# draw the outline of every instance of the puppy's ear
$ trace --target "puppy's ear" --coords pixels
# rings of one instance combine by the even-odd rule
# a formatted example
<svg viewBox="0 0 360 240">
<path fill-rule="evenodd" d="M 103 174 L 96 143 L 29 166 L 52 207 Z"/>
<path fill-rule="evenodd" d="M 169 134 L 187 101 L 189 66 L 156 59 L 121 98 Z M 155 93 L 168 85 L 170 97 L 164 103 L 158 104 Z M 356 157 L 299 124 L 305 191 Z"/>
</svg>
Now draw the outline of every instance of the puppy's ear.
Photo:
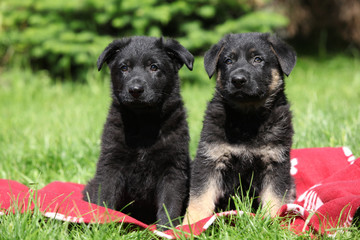
<svg viewBox="0 0 360 240">
<path fill-rule="evenodd" d="M 293 48 L 281 40 L 276 37 L 272 35 L 271 34 L 268 38 L 268 42 L 269 41 L 281 67 L 282 70 L 288 77 L 296 63 L 296 53 Z"/>
<path fill-rule="evenodd" d="M 217 65 L 220 55 L 224 48 L 224 46 L 220 41 L 219 43 L 212 46 L 205 54 L 204 59 L 204 63 L 205 69 L 210 79 L 212 77 L 216 70 Z"/>
<path fill-rule="evenodd" d="M 177 41 L 173 39 L 169 39 L 165 40 L 161 37 L 159 41 L 160 41 L 160 45 L 162 45 L 169 56 L 171 58 L 176 60 L 179 64 L 178 69 L 180 69 L 184 63 L 190 71 L 191 70 L 193 69 L 194 58 L 192 54 L 184 47 Z"/>
<path fill-rule="evenodd" d="M 115 40 L 107 46 L 100 56 L 99 57 L 97 61 L 97 65 L 98 71 L 100 71 L 104 62 L 105 62 L 108 64 L 113 59 L 117 52 L 118 52 L 123 48 L 130 43 L 131 39 L 129 38 L 122 38 L 124 39 Z"/>
</svg>

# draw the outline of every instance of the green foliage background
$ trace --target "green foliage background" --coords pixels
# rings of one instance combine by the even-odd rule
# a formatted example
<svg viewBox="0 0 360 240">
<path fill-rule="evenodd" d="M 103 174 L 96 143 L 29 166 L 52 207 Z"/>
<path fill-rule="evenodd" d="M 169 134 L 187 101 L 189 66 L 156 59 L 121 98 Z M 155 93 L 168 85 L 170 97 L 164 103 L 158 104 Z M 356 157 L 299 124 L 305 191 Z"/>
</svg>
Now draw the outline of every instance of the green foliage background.
<svg viewBox="0 0 360 240">
<path fill-rule="evenodd" d="M 216 42 L 226 33 L 255 31 L 266 32 L 286 26 L 288 22 L 286 17 L 274 12 L 268 7 L 272 0 L 259 0 L 257 5 L 247 0 L 208 0 L 188 1 L 176 0 L 172 1 L 156 0 L 103 0 L 60 1 L 48 0 L 2 0 L 0 4 L 0 65 L 31 65 L 33 69 L 48 69 L 51 75 L 62 78 L 84 79 L 86 70 L 94 67 L 97 58 L 109 42 L 116 38 L 133 35 L 162 36 L 173 37 L 177 39 L 195 55 L 201 55 L 208 49 L 210 45 Z"/>
</svg>

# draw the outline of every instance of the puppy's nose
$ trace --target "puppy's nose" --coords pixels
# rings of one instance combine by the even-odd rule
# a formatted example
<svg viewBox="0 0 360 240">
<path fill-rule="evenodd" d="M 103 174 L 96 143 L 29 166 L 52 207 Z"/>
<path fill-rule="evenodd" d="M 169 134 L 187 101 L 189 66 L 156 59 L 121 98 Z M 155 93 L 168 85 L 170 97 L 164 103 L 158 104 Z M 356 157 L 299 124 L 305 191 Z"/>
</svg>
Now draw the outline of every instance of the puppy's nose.
<svg viewBox="0 0 360 240">
<path fill-rule="evenodd" d="M 247 81 L 245 77 L 246 76 L 240 75 L 236 75 L 232 77 L 231 82 L 236 88 L 241 88 Z"/>
<path fill-rule="evenodd" d="M 131 95 L 135 98 L 137 99 L 138 98 L 142 95 L 144 91 L 144 87 L 140 85 L 136 85 L 138 84 L 134 85 L 130 87 L 129 88 L 128 90 Z"/>
</svg>

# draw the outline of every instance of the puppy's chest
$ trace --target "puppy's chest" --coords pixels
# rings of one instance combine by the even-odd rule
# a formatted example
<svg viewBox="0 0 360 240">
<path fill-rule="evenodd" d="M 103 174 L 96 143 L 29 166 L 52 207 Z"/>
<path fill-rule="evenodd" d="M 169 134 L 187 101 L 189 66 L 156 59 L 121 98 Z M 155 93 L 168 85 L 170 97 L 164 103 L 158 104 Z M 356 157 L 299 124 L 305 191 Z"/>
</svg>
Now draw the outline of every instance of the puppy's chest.
<svg viewBox="0 0 360 240">
<path fill-rule="evenodd" d="M 232 169 L 243 169 L 260 168 L 264 168 L 268 164 L 275 162 L 280 162 L 284 161 L 286 152 L 282 146 L 277 146 L 269 144 L 265 144 L 256 146 L 253 146 L 249 144 L 231 144 L 227 142 L 220 142 L 216 143 L 203 143 L 201 147 L 201 153 L 215 168 L 219 170 Z"/>
<path fill-rule="evenodd" d="M 234 162 L 234 164 L 240 161 L 245 165 L 252 164 L 264 164 L 275 161 L 275 162 L 282 161 L 285 149 L 279 143 L 279 136 L 276 131 L 278 127 L 279 123 L 275 122 L 271 123 L 267 121 L 261 121 L 258 119 L 243 119 L 233 118 L 225 122 L 223 137 L 212 143 L 205 142 L 204 145 L 205 152 L 208 158 L 215 160 L 217 162 Z"/>
<path fill-rule="evenodd" d="M 269 139 L 272 134 L 269 130 L 273 127 L 264 121 L 260 121 L 256 119 L 230 119 L 225 122 L 224 130 L 225 136 L 225 140 L 231 144 L 254 145 L 261 145 L 266 144 L 265 139 Z M 273 126 L 277 124 L 273 123 Z"/>
<path fill-rule="evenodd" d="M 128 156 L 127 161 L 123 163 L 123 171 L 125 171 L 128 178 L 133 180 L 140 179 L 141 182 L 147 180 L 152 181 L 156 181 L 161 178 L 163 174 L 171 165 L 167 159 L 163 158 L 159 152 L 155 150 L 147 149 L 143 149 L 139 150 L 134 150 L 129 152 Z M 131 183 L 131 180 L 128 181 Z"/>
<path fill-rule="evenodd" d="M 132 158 L 127 164 L 123 166 L 122 170 L 124 174 L 124 178 L 126 183 L 126 188 L 128 193 L 130 197 L 137 199 L 146 199 L 153 194 L 157 184 L 160 178 L 160 168 L 154 160 L 155 159 L 150 159 L 149 153 L 145 151 L 140 151 L 137 153 L 133 153 Z"/>
<path fill-rule="evenodd" d="M 140 150 L 136 151 L 132 151 L 129 155 L 129 156 L 128 160 L 126 164 L 124 164 L 124 168 L 123 170 L 127 171 L 128 178 L 135 177 L 135 178 L 147 176 L 148 178 L 158 176 L 159 170 L 162 166 L 162 165 L 161 161 L 157 161 L 152 151 Z"/>
</svg>

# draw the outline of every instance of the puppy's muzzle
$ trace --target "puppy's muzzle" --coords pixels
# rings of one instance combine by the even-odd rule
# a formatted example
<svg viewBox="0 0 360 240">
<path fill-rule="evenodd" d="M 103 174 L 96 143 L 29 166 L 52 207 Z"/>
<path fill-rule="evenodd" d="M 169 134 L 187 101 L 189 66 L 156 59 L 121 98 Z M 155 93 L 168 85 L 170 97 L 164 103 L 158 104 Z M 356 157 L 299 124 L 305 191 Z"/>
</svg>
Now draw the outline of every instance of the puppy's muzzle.
<svg viewBox="0 0 360 240">
<path fill-rule="evenodd" d="M 247 82 L 247 78 L 242 74 L 237 74 L 233 76 L 232 75 L 231 81 L 232 85 L 236 88 L 239 89 L 244 86 Z"/>
<path fill-rule="evenodd" d="M 135 77 L 128 82 L 127 86 L 127 90 L 130 96 L 131 96 L 135 99 L 139 99 L 143 94 L 144 96 L 146 82 L 140 78 L 139 77 Z"/>
<path fill-rule="evenodd" d="M 144 86 L 140 84 L 135 84 L 131 85 L 128 89 L 128 91 L 133 98 L 138 99 L 144 92 Z"/>
</svg>

